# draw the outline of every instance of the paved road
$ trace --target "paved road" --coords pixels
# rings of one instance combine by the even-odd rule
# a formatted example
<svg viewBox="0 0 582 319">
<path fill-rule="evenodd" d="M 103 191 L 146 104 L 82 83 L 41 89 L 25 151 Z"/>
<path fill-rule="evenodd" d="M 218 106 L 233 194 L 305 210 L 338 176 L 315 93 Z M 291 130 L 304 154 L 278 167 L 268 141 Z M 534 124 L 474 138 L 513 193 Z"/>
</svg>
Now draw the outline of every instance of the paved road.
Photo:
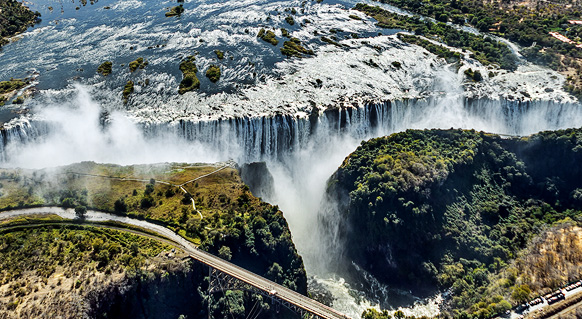
<svg viewBox="0 0 582 319">
<path fill-rule="evenodd" d="M 115 221 L 144 228 L 153 231 L 161 236 L 169 239 L 180 245 L 193 258 L 215 269 L 225 273 L 246 283 L 269 293 L 274 292 L 274 296 L 280 299 L 288 302 L 308 311 L 313 314 L 326 319 L 346 319 L 348 317 L 318 302 L 233 264 L 206 252 L 200 250 L 187 240 L 165 227 L 141 220 L 90 210 L 85 214 L 85 221 L 96 222 Z M 41 207 L 0 212 L 0 220 L 13 217 L 47 214 L 54 214 L 66 219 L 75 219 L 76 215 L 73 209 L 65 209 L 58 207 Z"/>
</svg>

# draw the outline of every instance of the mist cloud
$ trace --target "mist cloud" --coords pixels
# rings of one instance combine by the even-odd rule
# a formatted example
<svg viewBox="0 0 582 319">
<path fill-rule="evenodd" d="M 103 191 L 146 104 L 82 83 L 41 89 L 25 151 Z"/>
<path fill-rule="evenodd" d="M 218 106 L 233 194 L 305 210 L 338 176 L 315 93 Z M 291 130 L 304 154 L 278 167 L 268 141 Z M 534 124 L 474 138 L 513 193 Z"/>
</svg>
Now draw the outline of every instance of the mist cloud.
<svg viewBox="0 0 582 319">
<path fill-rule="evenodd" d="M 101 108 L 97 102 L 93 101 L 87 89 L 82 86 L 76 86 L 77 93 L 74 99 L 63 105 L 50 105 L 37 109 L 38 116 L 48 123 L 51 131 L 36 142 L 25 144 L 10 144 L 7 148 L 8 162 L 2 166 L 11 167 L 40 168 L 58 166 L 83 161 L 93 161 L 103 163 L 113 163 L 122 165 L 165 162 L 214 162 L 228 159 L 228 154 L 220 155 L 213 151 L 212 148 L 193 141 L 186 141 L 171 134 L 158 136 L 151 138 L 145 136 L 141 127 L 121 112 L 114 112 L 110 114 L 108 124 L 103 127 L 100 123 Z"/>
</svg>

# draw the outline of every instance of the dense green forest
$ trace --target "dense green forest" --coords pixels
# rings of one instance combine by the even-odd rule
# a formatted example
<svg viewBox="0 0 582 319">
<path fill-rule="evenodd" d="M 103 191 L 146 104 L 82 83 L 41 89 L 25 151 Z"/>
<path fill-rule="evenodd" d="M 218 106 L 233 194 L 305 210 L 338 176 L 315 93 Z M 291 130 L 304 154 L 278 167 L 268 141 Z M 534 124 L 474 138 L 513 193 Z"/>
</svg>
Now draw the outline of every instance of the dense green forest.
<svg viewBox="0 0 582 319">
<path fill-rule="evenodd" d="M 25 31 L 30 26 L 34 24 L 40 18 L 40 13 L 31 11 L 20 2 L 11 0 L 0 0 L 0 47 L 8 42 L 4 39 Z"/>
<path fill-rule="evenodd" d="M 486 318 L 535 295 L 525 283 L 516 280 L 519 274 L 506 277 L 503 282 L 504 292 L 491 295 L 489 287 L 498 283 L 495 278 L 528 244 L 531 238 L 547 226 L 565 219 L 575 222 L 582 214 L 582 169 L 579 164 L 582 159 L 582 130 L 571 130 L 540 133 L 529 137 L 504 139 L 498 136 L 480 132 L 460 130 L 444 130 L 408 131 L 366 141 L 348 157 L 329 182 L 329 194 L 339 200 L 341 213 L 345 216 L 346 230 L 345 241 L 349 258 L 365 268 L 383 282 L 427 293 L 439 288 L 451 288 L 453 297 L 450 303 L 451 313 L 457 317 L 472 316 Z"/>
<path fill-rule="evenodd" d="M 390 4 L 417 14 L 433 18 L 441 22 L 452 22 L 459 25 L 470 25 L 483 32 L 489 32 L 513 41 L 526 48 L 521 52 L 529 59 L 548 66 L 555 70 L 575 72 L 579 74 L 582 70 L 582 50 L 576 47 L 576 43 L 582 43 L 581 32 L 582 26 L 569 24 L 567 20 L 582 20 L 581 7 L 570 2 L 559 4 L 555 2 L 544 2 L 518 3 L 514 1 L 510 1 L 452 0 L 379 0 L 380 2 Z M 567 89 L 579 96 L 582 94 L 582 82 L 576 75 L 569 75 Z M 557 32 L 570 38 L 575 44 L 562 42 L 551 36 L 548 32 Z"/>
</svg>

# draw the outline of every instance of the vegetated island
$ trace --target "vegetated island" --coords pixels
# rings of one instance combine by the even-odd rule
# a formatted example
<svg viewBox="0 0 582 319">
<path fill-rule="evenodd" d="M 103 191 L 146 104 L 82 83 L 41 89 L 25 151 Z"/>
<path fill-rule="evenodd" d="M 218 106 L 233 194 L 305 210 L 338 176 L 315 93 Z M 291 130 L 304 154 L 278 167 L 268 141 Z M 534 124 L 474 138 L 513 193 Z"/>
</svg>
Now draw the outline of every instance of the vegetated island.
<svg viewBox="0 0 582 319">
<path fill-rule="evenodd" d="M 284 42 L 283 47 L 280 49 L 281 53 L 289 57 L 302 57 L 303 54 L 308 55 L 314 55 L 314 51 L 309 49 L 307 49 L 301 45 L 301 41 L 298 39 L 293 37 L 289 40 Z"/>
<path fill-rule="evenodd" d="M 0 81 L 0 106 L 3 106 L 6 102 L 15 95 L 17 91 L 23 88 L 30 83 L 29 79 L 11 79 L 8 81 Z"/>
<path fill-rule="evenodd" d="M 32 26 L 38 22 L 41 16 L 39 12 L 33 12 L 22 3 L 17 1 L 7 0 L 0 0 L 0 47 L 8 43 L 7 37 L 8 38 L 23 32 L 29 27 Z"/>
<path fill-rule="evenodd" d="M 220 78 L 221 72 L 219 66 L 214 65 L 210 65 L 206 72 L 206 76 L 210 81 L 214 83 L 218 81 Z"/>
<path fill-rule="evenodd" d="M 270 43 L 275 46 L 279 43 L 278 38 L 277 40 L 274 32 L 270 30 L 266 30 L 263 28 L 261 28 L 258 33 L 257 36 L 259 38 L 264 41 L 268 43 Z"/>
<path fill-rule="evenodd" d="M 438 289 L 450 289 L 451 297 L 444 308 L 447 314 L 456 318 L 489 318 L 541 294 L 549 292 L 565 283 L 581 279 L 582 271 L 582 165 L 582 128 L 545 132 L 522 138 L 502 138 L 496 135 L 464 130 L 410 130 L 365 142 L 343 162 L 328 184 L 328 195 L 339 202 L 339 218 L 345 223 L 343 243 L 348 259 L 353 261 L 384 283 L 420 292 L 431 293 Z"/>
<path fill-rule="evenodd" d="M 216 49 L 218 50 L 215 50 L 214 52 L 219 60 L 225 59 L 224 58 L 224 52 L 220 50 Z"/>
<path fill-rule="evenodd" d="M 200 82 L 196 74 L 198 70 L 195 64 L 195 56 L 189 56 L 180 63 L 179 67 L 183 75 L 183 78 L 179 85 L 178 93 L 181 94 L 191 91 L 200 87 Z"/>
<path fill-rule="evenodd" d="M 582 79 L 578 76 L 582 71 L 582 25 L 578 23 L 582 19 L 580 3 L 560 1 L 556 2 L 530 1 L 522 2 L 513 0 L 497 2 L 466 0 L 447 1 L 443 0 L 379 0 L 380 2 L 389 4 L 409 11 L 413 13 L 433 18 L 442 23 L 451 22 L 460 25 L 467 25 L 472 26 L 482 32 L 486 32 L 506 38 L 519 44 L 524 48 L 521 52 L 527 59 L 547 66 L 564 74 L 567 78 L 566 89 L 578 97 L 582 97 Z"/>
<path fill-rule="evenodd" d="M 134 72 L 135 71 L 139 68 L 139 69 L 143 69 L 150 63 L 142 57 L 140 57 L 135 60 L 129 63 L 128 65 L 130 72 Z"/>
<path fill-rule="evenodd" d="M 111 74 L 112 70 L 112 62 L 110 61 L 105 61 L 97 68 L 97 72 L 102 75 L 105 76 Z"/>
<path fill-rule="evenodd" d="M 122 92 L 123 102 L 125 104 L 127 104 L 129 100 L 130 95 L 134 92 L 134 82 L 130 80 L 128 80 Z"/>
<path fill-rule="evenodd" d="M 284 42 L 283 46 L 280 50 L 282 54 L 291 57 L 301 57 L 304 55 L 313 55 L 315 51 L 303 47 L 300 40 L 296 38 L 290 36 L 287 30 L 282 28 L 281 31 L 284 37 L 290 37 L 290 40 Z M 263 28 L 258 31 L 257 37 L 266 42 L 276 46 L 279 42 L 274 32 L 270 30 L 266 30 Z"/>
<path fill-rule="evenodd" d="M 167 12 L 165 14 L 166 17 L 179 16 L 184 12 L 184 9 L 182 4 L 179 5 L 174 7 L 173 7 Z"/>
<path fill-rule="evenodd" d="M 6 210 L 43 205 L 56 205 L 81 211 L 92 209 L 142 219 L 165 226 L 209 252 L 306 295 L 307 282 L 302 260 L 294 247 L 288 227 L 281 211 L 253 196 L 241 179 L 238 170 L 227 165 L 179 164 L 120 166 L 84 162 L 54 169 L 32 170 L 0 170 L 0 210 Z M 68 222 L 64 224 L 60 217 L 51 215 L 2 220 L 0 227 L 0 293 L 0 317 L 15 318 L 45 313 L 102 318 L 121 317 L 207 317 L 208 306 L 206 300 L 208 268 L 181 258 L 185 254 L 142 229 L 118 223 L 109 224 L 117 229 L 105 229 L 99 225 Z M 287 318 L 287 312 L 269 311 L 269 304 L 262 297 L 240 291 L 227 291 L 211 295 L 211 317 L 242 316 L 253 308 L 262 310 L 267 318 Z"/>
<path fill-rule="evenodd" d="M 392 29 L 401 29 L 412 31 L 417 35 L 422 35 L 428 38 L 432 38 L 445 44 L 452 47 L 463 48 L 469 49 L 473 52 L 472 57 L 485 65 L 495 64 L 504 69 L 513 70 L 517 67 L 515 57 L 507 45 L 485 36 L 459 30 L 442 22 L 435 23 L 428 20 L 423 20 L 416 16 L 404 16 L 393 13 L 376 6 L 372 6 L 359 3 L 353 8 L 365 13 L 378 21 L 377 26 Z M 419 41 L 411 37 L 400 37 L 401 40 L 422 46 L 433 53 L 439 55 L 440 51 L 435 51 L 435 48 L 427 41 Z M 452 54 L 445 53 L 447 56 Z"/>
</svg>

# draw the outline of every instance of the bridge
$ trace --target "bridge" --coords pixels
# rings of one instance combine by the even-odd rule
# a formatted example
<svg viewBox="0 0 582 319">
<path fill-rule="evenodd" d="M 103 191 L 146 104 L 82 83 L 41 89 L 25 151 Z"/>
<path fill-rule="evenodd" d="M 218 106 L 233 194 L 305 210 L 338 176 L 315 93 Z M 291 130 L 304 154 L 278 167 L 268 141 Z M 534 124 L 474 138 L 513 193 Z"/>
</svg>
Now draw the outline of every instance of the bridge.
<svg viewBox="0 0 582 319">
<path fill-rule="evenodd" d="M 310 315 L 315 318 L 332 319 L 347 319 L 348 317 L 327 306 L 276 283 L 233 264 L 213 255 L 198 249 L 190 250 L 184 247 L 193 259 L 210 267 L 210 284 L 209 291 L 214 292 L 222 290 L 247 290 L 272 298 L 276 299 L 284 306 L 303 315 Z"/>
<path fill-rule="evenodd" d="M 168 240 L 184 250 L 192 259 L 209 267 L 209 293 L 230 290 L 244 290 L 259 294 L 272 299 L 287 308 L 298 313 L 303 317 L 330 319 L 350 319 L 347 316 L 333 309 L 303 295 L 256 274 L 234 264 L 199 249 L 187 240 L 165 227 L 142 220 L 90 210 L 86 214 L 83 220 L 77 222 L 109 228 L 120 229 L 118 227 L 94 223 L 113 221 L 144 228 L 157 234 L 159 238 Z M 76 219 L 76 215 L 73 209 L 65 209 L 58 207 L 41 207 L 0 212 L 0 220 L 15 217 L 46 214 L 54 214 L 68 220 L 59 223 L 69 224 L 71 219 Z M 152 235 L 144 232 L 140 234 L 151 238 Z M 130 230 L 135 233 L 140 233 L 135 230 Z"/>
</svg>

